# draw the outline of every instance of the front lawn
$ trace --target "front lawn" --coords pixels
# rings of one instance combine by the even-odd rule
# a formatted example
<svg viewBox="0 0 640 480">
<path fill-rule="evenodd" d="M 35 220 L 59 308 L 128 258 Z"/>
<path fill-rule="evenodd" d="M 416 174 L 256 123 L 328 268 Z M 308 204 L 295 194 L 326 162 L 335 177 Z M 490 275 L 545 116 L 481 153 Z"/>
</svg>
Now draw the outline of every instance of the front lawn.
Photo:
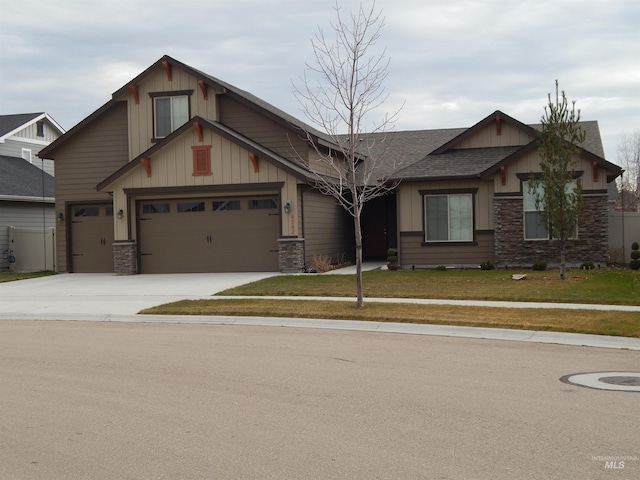
<svg viewBox="0 0 640 480">
<path fill-rule="evenodd" d="M 26 279 L 35 278 L 52 275 L 56 273 L 51 271 L 29 272 L 22 273 L 14 272 L 9 272 L 5 271 L 0 273 L 0 283 Z"/>
<path fill-rule="evenodd" d="M 578 270 L 568 271 L 564 281 L 559 280 L 557 271 L 527 271 L 503 270 L 483 271 L 479 270 L 421 271 L 372 271 L 363 273 L 364 297 L 488 300 L 527 302 L 574 303 L 628 305 L 640 305 L 640 271 L 625 269 L 602 269 L 586 271 Z M 270 278 L 224 291 L 218 295 L 297 296 L 355 296 L 355 275 L 322 275 L 308 274 L 304 275 L 284 275 Z M 528 275 L 524 280 L 512 280 L 512 274 L 521 273 Z"/>
</svg>

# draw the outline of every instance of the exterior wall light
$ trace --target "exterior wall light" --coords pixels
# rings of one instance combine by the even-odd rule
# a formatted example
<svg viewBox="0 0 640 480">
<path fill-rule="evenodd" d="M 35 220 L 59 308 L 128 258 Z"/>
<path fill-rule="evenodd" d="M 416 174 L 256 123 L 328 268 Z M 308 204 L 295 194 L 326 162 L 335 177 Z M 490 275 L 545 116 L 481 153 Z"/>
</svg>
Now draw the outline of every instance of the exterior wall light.
<svg viewBox="0 0 640 480">
<path fill-rule="evenodd" d="M 61 212 L 60 211 L 57 215 L 57 221 L 61 223 L 62 222 L 64 221 L 64 214 Z"/>
<path fill-rule="evenodd" d="M 122 219 L 124 217 L 124 213 L 123 209 L 119 209 L 117 213 L 117 215 L 118 219 Z"/>
<path fill-rule="evenodd" d="M 289 214 L 291 211 L 291 206 L 290 202 L 287 202 L 284 206 L 284 210 L 285 214 Z"/>
</svg>

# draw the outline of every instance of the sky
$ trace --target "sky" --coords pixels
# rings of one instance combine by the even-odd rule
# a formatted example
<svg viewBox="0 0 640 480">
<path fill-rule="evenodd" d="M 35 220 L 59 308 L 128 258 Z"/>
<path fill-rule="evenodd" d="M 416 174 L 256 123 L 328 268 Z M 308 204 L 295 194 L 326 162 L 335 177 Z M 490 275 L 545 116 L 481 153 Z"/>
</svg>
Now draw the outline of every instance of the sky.
<svg viewBox="0 0 640 480">
<path fill-rule="evenodd" d="M 388 98 L 379 110 L 383 113 L 400 110 L 394 130 L 411 130 L 470 127 L 498 109 L 526 124 L 539 123 L 556 81 L 580 110 L 582 120 L 598 120 L 607 159 L 616 163 L 620 136 L 640 129 L 640 0 L 376 0 L 375 5 L 384 19 L 380 40 L 371 54 L 385 54 L 390 62 L 384 88 Z M 311 40 L 321 26 L 326 32 L 336 17 L 336 0 L 0 0 L 0 114 L 46 112 L 68 130 L 110 99 L 112 94 L 165 54 L 253 94 L 301 120 L 306 120 L 293 92 L 308 64 L 314 61 Z M 372 5 L 370 0 L 337 0 L 344 15 Z"/>
</svg>

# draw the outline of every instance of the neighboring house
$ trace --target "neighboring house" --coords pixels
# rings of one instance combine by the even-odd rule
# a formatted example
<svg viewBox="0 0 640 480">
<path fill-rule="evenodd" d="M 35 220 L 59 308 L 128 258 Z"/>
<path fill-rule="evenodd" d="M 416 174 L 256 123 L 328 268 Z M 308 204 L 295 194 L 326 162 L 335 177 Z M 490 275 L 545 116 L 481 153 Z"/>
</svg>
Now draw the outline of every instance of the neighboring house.
<svg viewBox="0 0 640 480">
<path fill-rule="evenodd" d="M 17 257 L 17 264 L 27 269 L 42 269 L 53 264 L 53 243 L 47 261 L 39 267 L 41 259 L 47 256 L 39 247 L 45 243 L 36 239 L 45 235 L 45 230 L 55 227 L 53 163 L 49 161 L 43 161 L 36 157 L 41 149 L 63 134 L 64 130 L 46 113 L 33 113 L 31 114 L 0 115 L 0 269 L 9 268 L 8 253 L 13 250 L 13 257 Z M 15 246 L 14 232 L 22 233 L 26 231 L 29 240 Z M 29 247 L 35 243 L 35 251 Z"/>
<path fill-rule="evenodd" d="M 0 115 L 0 155 L 22 158 L 40 168 L 44 169 L 49 175 L 54 175 L 53 161 L 48 160 L 41 160 L 38 156 L 40 150 L 61 136 L 65 131 L 53 118 L 45 112 L 24 114 Z"/>
<path fill-rule="evenodd" d="M 43 158 L 55 160 L 58 269 L 73 272 L 153 273 L 240 271 L 303 271 L 318 257 L 353 258 L 353 222 L 333 197 L 320 195 L 304 162 L 315 162 L 317 155 L 311 143 L 330 152 L 334 146 L 328 137 L 249 93 L 165 56 L 113 94 L 109 101 L 40 153 Z M 444 264 L 468 266 L 487 260 L 512 265 L 537 259 L 552 241 L 525 238 L 523 218 L 530 214 L 522 186 L 530 172 L 536 172 L 535 129 L 498 112 L 471 128 L 393 133 L 395 153 L 407 166 L 395 175 L 402 181 L 394 194 L 369 201 L 363 212 L 363 243 L 365 258 L 384 258 L 388 247 L 398 245 L 401 265 L 406 268 Z M 601 200 L 606 204 L 606 183 L 619 174 L 620 169 L 604 160 L 596 123 L 586 123 L 592 132 L 584 149 L 584 180 L 589 212 L 587 230 L 599 220 Z M 578 240 L 584 260 L 604 261 L 607 247 L 605 209 L 603 235 L 593 235 L 581 226 Z"/>
</svg>

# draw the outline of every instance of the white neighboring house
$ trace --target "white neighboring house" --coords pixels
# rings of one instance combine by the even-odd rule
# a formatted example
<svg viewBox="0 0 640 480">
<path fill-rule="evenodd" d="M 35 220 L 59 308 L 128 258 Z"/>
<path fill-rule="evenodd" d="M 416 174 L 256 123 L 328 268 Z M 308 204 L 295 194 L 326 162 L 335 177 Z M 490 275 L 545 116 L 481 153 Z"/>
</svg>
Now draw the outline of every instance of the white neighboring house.
<svg viewBox="0 0 640 480">
<path fill-rule="evenodd" d="M 64 133 L 64 129 L 46 113 L 33 113 L 29 114 L 0 115 L 0 269 L 31 270 L 54 269 L 53 242 L 49 239 L 55 226 L 54 200 L 54 169 L 52 160 L 42 160 L 37 156 L 41 149 L 48 145 Z M 10 258 L 16 262 L 9 262 Z"/>
</svg>

